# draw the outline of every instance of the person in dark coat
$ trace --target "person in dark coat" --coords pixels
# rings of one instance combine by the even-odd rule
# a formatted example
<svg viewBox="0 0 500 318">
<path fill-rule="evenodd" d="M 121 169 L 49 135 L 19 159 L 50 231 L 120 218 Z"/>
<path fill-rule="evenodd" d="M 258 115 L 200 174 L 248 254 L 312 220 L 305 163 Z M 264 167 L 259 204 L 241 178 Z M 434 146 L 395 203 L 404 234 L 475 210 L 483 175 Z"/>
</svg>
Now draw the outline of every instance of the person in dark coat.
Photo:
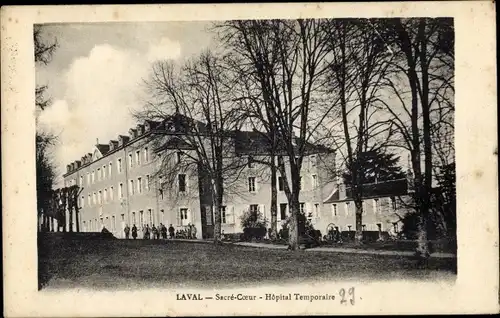
<svg viewBox="0 0 500 318">
<path fill-rule="evenodd" d="M 157 239 L 159 238 L 159 234 L 158 230 L 154 224 L 153 223 L 152 228 L 153 239 Z"/>
<path fill-rule="evenodd" d="M 127 225 L 129 224 L 127 224 L 124 229 L 126 239 L 129 239 L 130 229 L 131 228 Z"/>
<path fill-rule="evenodd" d="M 162 237 L 162 239 L 167 239 L 167 229 L 165 225 L 161 224 L 161 229 L 160 229 Z"/>
<path fill-rule="evenodd" d="M 168 229 L 170 235 L 170 239 L 173 239 L 175 236 L 175 230 L 173 226 L 172 225 L 171 223 Z"/>
<path fill-rule="evenodd" d="M 135 224 L 133 224 L 132 231 L 132 236 L 134 240 L 137 238 L 137 234 L 138 230 Z"/>
</svg>

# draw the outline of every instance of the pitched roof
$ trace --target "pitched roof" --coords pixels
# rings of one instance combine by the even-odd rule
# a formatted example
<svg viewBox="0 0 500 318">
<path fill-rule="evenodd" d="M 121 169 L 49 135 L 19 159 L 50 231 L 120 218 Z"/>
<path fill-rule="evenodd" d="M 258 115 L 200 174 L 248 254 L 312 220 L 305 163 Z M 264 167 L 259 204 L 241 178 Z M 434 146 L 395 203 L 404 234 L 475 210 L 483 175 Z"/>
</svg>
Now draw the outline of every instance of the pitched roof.
<svg viewBox="0 0 500 318">
<path fill-rule="evenodd" d="M 272 148 L 270 143 L 270 139 L 267 134 L 262 132 L 256 131 L 234 131 L 235 140 L 235 144 L 236 152 L 242 154 L 268 154 Z M 333 150 L 328 148 L 321 145 L 317 145 L 307 142 L 306 141 L 305 148 L 305 153 L 318 153 L 333 152 Z M 282 143 L 278 143 L 275 151 L 282 152 L 287 151 Z M 301 138 L 295 137 L 296 144 Z"/>
<path fill-rule="evenodd" d="M 408 194 L 408 183 L 406 179 L 398 179 L 378 183 L 366 184 L 362 186 L 362 198 L 384 197 L 399 196 Z M 352 188 L 346 188 L 346 193 L 344 198 L 340 198 L 340 194 L 337 188 L 331 195 L 324 203 L 332 203 L 339 202 L 348 201 L 352 200 Z"/>
</svg>

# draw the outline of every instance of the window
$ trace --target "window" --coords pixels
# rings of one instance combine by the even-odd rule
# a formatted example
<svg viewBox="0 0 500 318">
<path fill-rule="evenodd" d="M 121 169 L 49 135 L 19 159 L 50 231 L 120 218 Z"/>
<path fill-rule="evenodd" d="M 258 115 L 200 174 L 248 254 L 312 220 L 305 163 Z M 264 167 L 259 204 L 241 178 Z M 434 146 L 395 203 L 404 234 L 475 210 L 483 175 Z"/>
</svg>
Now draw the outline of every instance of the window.
<svg viewBox="0 0 500 318">
<path fill-rule="evenodd" d="M 347 217 L 349 215 L 350 203 L 351 202 L 346 202 L 345 205 L 345 213 Z"/>
<path fill-rule="evenodd" d="M 120 157 L 117 161 L 117 169 L 118 173 L 121 173 L 122 171 L 122 160 Z"/>
<path fill-rule="evenodd" d="M 83 196 L 81 196 L 81 203 L 80 208 L 83 208 L 85 204 L 85 197 Z"/>
<path fill-rule="evenodd" d="M 144 225 L 145 224 L 144 221 L 143 211 L 141 211 L 143 210 L 139 211 L 139 223 L 140 225 Z"/>
<path fill-rule="evenodd" d="M 136 161 L 137 165 L 140 165 L 141 163 L 140 156 L 140 152 L 138 149 L 136 152 Z"/>
<path fill-rule="evenodd" d="M 129 154 L 128 157 L 128 161 L 129 167 L 132 167 L 133 162 L 132 161 L 133 157 L 132 159 L 132 154 Z"/>
<path fill-rule="evenodd" d="M 150 189 L 150 175 L 146 175 L 146 191 L 149 191 Z"/>
<path fill-rule="evenodd" d="M 130 195 L 133 195 L 134 193 L 134 180 L 130 180 L 129 183 L 130 181 L 130 185 L 129 192 L 130 190 Z"/>
<path fill-rule="evenodd" d="M 393 210 L 397 210 L 397 202 L 395 197 L 391 197 L 391 201 L 392 207 Z"/>
<path fill-rule="evenodd" d="M 248 180 L 248 191 L 250 192 L 254 192 L 256 191 L 255 182 L 255 177 L 249 177 Z"/>
<path fill-rule="evenodd" d="M 96 192 L 93 192 L 93 204 L 96 204 L 97 203 L 97 199 Z"/>
<path fill-rule="evenodd" d="M 160 211 L 161 223 L 165 223 L 164 216 L 164 211 L 162 208 Z"/>
<path fill-rule="evenodd" d="M 226 222 L 227 224 L 226 215 L 226 206 L 222 206 L 220 207 L 221 223 L 225 224 Z"/>
<path fill-rule="evenodd" d="M 132 222 L 135 226 L 136 222 L 136 213 L 134 212 L 132 212 Z"/>
<path fill-rule="evenodd" d="M 312 186 L 313 188 L 317 188 L 318 186 L 318 179 L 316 174 L 313 174 L 312 177 Z"/>
<path fill-rule="evenodd" d="M 179 192 L 186 192 L 186 175 L 184 174 L 179 174 L 178 177 L 178 182 Z"/>
<path fill-rule="evenodd" d="M 90 174 L 91 173 L 87 172 L 87 183 L 89 186 L 90 182 Z"/>
<path fill-rule="evenodd" d="M 161 176 L 159 176 L 159 188 L 158 190 L 160 194 L 161 199 L 163 200 L 164 196 L 163 195 L 163 177 Z"/>
<path fill-rule="evenodd" d="M 146 164 L 149 160 L 149 154 L 147 146 L 144 150 L 144 161 Z"/>
<path fill-rule="evenodd" d="M 91 203 L 91 195 L 89 192 L 88 197 L 88 204 L 90 207 Z"/>
<path fill-rule="evenodd" d="M 92 184 L 95 183 L 95 171 L 92 171 L 91 177 L 92 183 Z"/>
<path fill-rule="evenodd" d="M 248 156 L 247 163 L 248 168 L 253 168 L 254 166 L 254 161 L 252 156 Z"/>
<path fill-rule="evenodd" d="M 182 157 L 183 153 L 179 151 L 176 154 L 176 160 L 177 164 L 180 164 L 182 161 Z"/>
<path fill-rule="evenodd" d="M 335 216 L 337 216 L 337 205 L 336 204 L 332 204 L 333 214 Z"/>
<path fill-rule="evenodd" d="M 393 226 L 395 233 L 399 233 L 399 229 L 398 222 L 394 222 L 393 225 Z"/>
<path fill-rule="evenodd" d="M 187 212 L 188 214 L 188 209 L 186 208 L 180 208 L 180 217 L 181 225 L 183 220 L 187 220 L 188 217 Z"/>
<path fill-rule="evenodd" d="M 121 214 L 121 221 L 124 222 L 125 218 L 125 214 Z"/>
<path fill-rule="evenodd" d="M 107 166 L 103 165 L 102 170 L 102 178 L 104 181 L 106 174 L 106 167 Z"/>
<path fill-rule="evenodd" d="M 280 206 L 280 218 L 281 220 L 285 220 L 287 216 L 286 217 L 287 208 L 287 204 L 285 203 L 281 203 Z"/>
<path fill-rule="evenodd" d="M 362 231 L 366 231 L 366 224 L 362 224 Z"/>
<path fill-rule="evenodd" d="M 83 176 L 80 176 L 80 180 L 79 183 L 80 187 L 83 186 Z"/>
<path fill-rule="evenodd" d="M 283 177 L 279 176 L 281 177 L 278 177 L 278 190 L 280 191 L 284 191 L 284 181 Z"/>
<path fill-rule="evenodd" d="M 123 197 L 123 183 L 119 183 L 118 196 L 121 200 Z"/>
<path fill-rule="evenodd" d="M 315 204 L 314 205 L 314 211 L 315 217 L 319 217 L 320 210 L 319 208 L 319 204 L 317 203 Z"/>
<path fill-rule="evenodd" d="M 107 190 L 105 187 L 104 192 L 104 198 L 103 196 L 104 200 L 105 204 L 107 201 Z"/>
<path fill-rule="evenodd" d="M 203 207 L 204 211 L 205 209 L 206 217 L 206 225 L 211 225 L 213 224 L 213 220 L 212 209 L 211 207 Z"/>
<path fill-rule="evenodd" d="M 153 220 L 152 209 L 148 209 L 148 218 L 149 224 L 153 224 Z"/>
<path fill-rule="evenodd" d="M 98 192 L 98 203 L 101 204 L 102 202 L 102 192 L 100 189 Z"/>
<path fill-rule="evenodd" d="M 253 204 L 251 205 L 250 206 L 250 213 L 252 216 L 255 222 L 257 219 L 259 209 L 257 204 Z"/>
<path fill-rule="evenodd" d="M 112 172 L 112 163 L 110 162 L 109 165 L 108 174 L 111 178 Z"/>
<path fill-rule="evenodd" d="M 113 201 L 114 197 L 114 188 L 112 185 L 110 188 L 110 194 L 109 192 L 110 196 L 110 201 Z"/>
<path fill-rule="evenodd" d="M 99 167 L 97 170 L 97 178 L 99 182 L 101 179 L 101 171 Z"/>
<path fill-rule="evenodd" d="M 301 202 L 299 205 L 299 212 L 305 215 L 306 211 L 305 210 L 305 203 Z"/>
<path fill-rule="evenodd" d="M 139 195 L 141 192 L 142 194 L 142 178 L 139 177 L 137 180 L 137 185 Z"/>
<path fill-rule="evenodd" d="M 112 216 L 112 231 L 116 231 L 116 220 L 115 216 Z"/>
<path fill-rule="evenodd" d="M 316 156 L 311 156 L 310 159 L 310 165 L 311 167 L 315 167 L 316 165 Z"/>
<path fill-rule="evenodd" d="M 373 206 L 374 214 L 377 214 L 380 210 L 380 208 L 379 203 L 380 203 L 378 198 L 376 199 L 374 199 L 373 202 Z"/>
</svg>

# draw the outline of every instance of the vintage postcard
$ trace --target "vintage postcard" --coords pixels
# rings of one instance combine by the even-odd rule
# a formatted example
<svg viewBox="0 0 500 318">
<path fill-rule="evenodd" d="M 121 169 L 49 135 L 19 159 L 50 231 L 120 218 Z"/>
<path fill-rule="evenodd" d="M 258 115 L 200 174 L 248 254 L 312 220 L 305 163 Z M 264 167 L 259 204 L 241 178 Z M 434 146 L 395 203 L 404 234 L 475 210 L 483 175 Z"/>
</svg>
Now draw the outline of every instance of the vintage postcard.
<svg viewBox="0 0 500 318">
<path fill-rule="evenodd" d="M 486 1 L 323 3 L 1 7 L 3 249 L 5 317 L 180 316 L 499 313 L 496 59 L 494 3 Z"/>
</svg>

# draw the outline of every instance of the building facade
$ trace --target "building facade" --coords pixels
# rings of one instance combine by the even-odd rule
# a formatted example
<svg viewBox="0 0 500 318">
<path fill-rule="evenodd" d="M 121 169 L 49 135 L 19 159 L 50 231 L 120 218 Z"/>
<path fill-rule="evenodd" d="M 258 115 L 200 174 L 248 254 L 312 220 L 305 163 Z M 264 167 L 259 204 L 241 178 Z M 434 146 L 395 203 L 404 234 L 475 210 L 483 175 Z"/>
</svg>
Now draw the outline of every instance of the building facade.
<svg viewBox="0 0 500 318">
<path fill-rule="evenodd" d="M 97 143 L 93 149 L 79 160 L 67 165 L 67 171 L 64 176 L 65 186 L 77 184 L 81 187 L 79 221 L 80 230 L 87 232 L 101 231 L 104 226 L 118 238 L 123 238 L 125 225 L 137 225 L 141 239 L 143 227 L 162 224 L 180 229 L 189 224 L 196 225 L 198 238 L 208 238 L 213 236 L 214 213 L 210 189 L 212 183 L 197 169 L 184 169 L 181 164 L 169 172 L 169 183 L 164 172 L 166 157 L 179 162 L 183 160 L 177 144 L 172 143 L 182 137 L 182 132 L 168 127 L 168 123 L 147 121 L 129 130 L 128 135 L 122 135 L 106 144 Z M 235 132 L 231 137 L 233 141 L 224 150 L 245 163 L 231 174 L 237 175 L 230 184 L 224 184 L 223 204 L 221 208 L 222 230 L 225 234 L 242 233 L 241 218 L 246 211 L 259 211 L 270 222 L 271 176 L 269 167 L 262 162 L 269 160 L 268 149 L 262 142 L 261 134 L 256 132 Z M 301 171 L 301 190 L 299 196 L 300 208 L 315 227 L 324 233 L 329 225 L 334 224 L 342 230 L 348 230 L 354 226 L 354 207 L 349 198 L 349 194 L 338 185 L 332 167 L 335 167 L 335 154 L 327 149 L 310 145 L 304 158 Z M 396 209 L 390 198 L 400 194 L 376 191 L 366 199 L 365 221 L 367 230 L 386 230 L 393 226 Z M 278 190 L 278 231 L 290 214 L 284 187 L 285 179 L 278 173 L 276 182 Z M 184 151 L 184 156 L 189 157 L 189 151 L 194 151 L 188 147 Z M 403 189 L 399 183 L 396 188 Z M 152 143 L 153 139 L 161 142 Z M 71 220 L 72 227 L 77 227 Z"/>
</svg>

